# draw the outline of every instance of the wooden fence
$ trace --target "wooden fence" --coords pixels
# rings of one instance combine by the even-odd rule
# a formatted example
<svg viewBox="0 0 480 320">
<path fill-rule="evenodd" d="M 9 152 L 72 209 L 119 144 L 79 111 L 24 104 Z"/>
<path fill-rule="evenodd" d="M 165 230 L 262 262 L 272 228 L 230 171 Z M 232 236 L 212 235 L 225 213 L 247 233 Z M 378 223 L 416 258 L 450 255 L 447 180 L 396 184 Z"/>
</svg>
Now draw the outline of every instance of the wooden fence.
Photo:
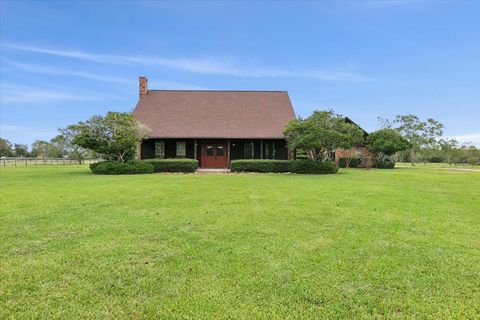
<svg viewBox="0 0 480 320">
<path fill-rule="evenodd" d="M 59 165 L 74 165 L 95 163 L 96 162 L 101 161 L 101 159 L 82 159 L 80 163 L 80 159 L 60 158 L 34 158 L 12 157 L 0 157 L 0 166 L 36 166 Z"/>
</svg>

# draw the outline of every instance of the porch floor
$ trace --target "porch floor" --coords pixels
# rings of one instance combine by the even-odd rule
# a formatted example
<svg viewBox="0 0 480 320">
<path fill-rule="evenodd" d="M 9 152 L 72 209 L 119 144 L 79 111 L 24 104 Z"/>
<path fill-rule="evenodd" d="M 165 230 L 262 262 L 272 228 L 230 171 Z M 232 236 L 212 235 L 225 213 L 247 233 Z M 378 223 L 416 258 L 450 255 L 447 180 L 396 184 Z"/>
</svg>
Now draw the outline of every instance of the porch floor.
<svg viewBox="0 0 480 320">
<path fill-rule="evenodd" d="M 230 172 L 230 169 L 226 168 L 199 168 L 195 171 L 198 173 L 226 173 Z"/>
</svg>

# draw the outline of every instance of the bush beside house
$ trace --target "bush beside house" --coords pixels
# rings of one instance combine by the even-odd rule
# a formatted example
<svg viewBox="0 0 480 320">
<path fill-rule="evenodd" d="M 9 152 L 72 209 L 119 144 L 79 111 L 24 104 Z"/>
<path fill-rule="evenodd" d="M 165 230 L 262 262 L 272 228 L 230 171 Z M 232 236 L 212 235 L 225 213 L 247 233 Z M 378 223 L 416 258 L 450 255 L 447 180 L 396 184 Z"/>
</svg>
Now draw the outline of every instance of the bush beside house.
<svg viewBox="0 0 480 320">
<path fill-rule="evenodd" d="M 136 160 L 125 162 L 110 161 L 106 161 L 95 163 L 90 164 L 90 169 L 93 174 L 108 175 L 133 174 L 148 174 L 154 172 L 154 167 L 152 164 Z"/>
<path fill-rule="evenodd" d="M 378 161 L 375 163 L 375 167 L 379 169 L 394 169 L 395 165 L 395 162 L 387 159 L 383 161 Z"/>
<path fill-rule="evenodd" d="M 154 172 L 178 172 L 189 173 L 197 171 L 198 166 L 198 161 L 193 159 L 150 159 L 146 160 L 141 160 L 146 163 L 152 164 L 154 168 Z"/>
<path fill-rule="evenodd" d="M 288 172 L 302 174 L 333 174 L 338 172 L 338 167 L 332 162 L 328 161 L 322 162 L 323 161 L 301 160 L 233 160 L 231 163 L 231 172 L 257 172 L 266 173 L 270 172 L 275 173 L 282 173 Z"/>
</svg>

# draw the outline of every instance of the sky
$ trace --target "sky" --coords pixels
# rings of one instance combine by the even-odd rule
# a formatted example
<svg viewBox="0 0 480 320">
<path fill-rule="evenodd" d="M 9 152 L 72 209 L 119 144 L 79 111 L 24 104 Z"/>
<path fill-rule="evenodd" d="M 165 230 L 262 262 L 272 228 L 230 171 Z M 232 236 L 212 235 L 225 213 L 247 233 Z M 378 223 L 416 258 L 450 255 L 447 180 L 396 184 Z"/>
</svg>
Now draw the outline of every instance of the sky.
<svg viewBox="0 0 480 320">
<path fill-rule="evenodd" d="M 422 119 L 432 117 L 445 125 L 445 136 L 480 146 L 480 1 L 400 1 L 246 2 L 216 2 L 40 1 L 1 1 L 0 6 L 0 135 L 14 143 L 30 144 L 37 139 L 50 139 L 56 135 L 58 128 L 111 111 L 132 111 L 138 100 L 138 76 L 147 76 L 150 89 L 271 90 L 287 90 L 298 116 L 306 117 L 316 110 L 332 109 L 338 113 L 349 117 L 369 132 L 378 129 L 378 117 L 391 119 L 400 114 L 416 114 Z"/>
</svg>

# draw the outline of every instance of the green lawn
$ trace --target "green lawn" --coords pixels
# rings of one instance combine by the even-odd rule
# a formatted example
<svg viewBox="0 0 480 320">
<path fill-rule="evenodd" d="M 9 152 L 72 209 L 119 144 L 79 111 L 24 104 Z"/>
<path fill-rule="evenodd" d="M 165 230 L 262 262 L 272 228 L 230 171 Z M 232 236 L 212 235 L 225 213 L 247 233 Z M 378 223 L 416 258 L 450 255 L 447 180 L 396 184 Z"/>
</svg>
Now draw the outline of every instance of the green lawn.
<svg viewBox="0 0 480 320">
<path fill-rule="evenodd" d="M 91 175 L 87 166 L 1 167 L 0 262 L 0 319 L 148 318 L 153 319 L 320 319 L 402 318 L 417 319 L 472 319 L 480 317 L 480 173 L 414 168 L 382 170 L 343 169 L 336 175 L 309 176 L 305 175 L 273 174 L 98 176 Z"/>
</svg>

